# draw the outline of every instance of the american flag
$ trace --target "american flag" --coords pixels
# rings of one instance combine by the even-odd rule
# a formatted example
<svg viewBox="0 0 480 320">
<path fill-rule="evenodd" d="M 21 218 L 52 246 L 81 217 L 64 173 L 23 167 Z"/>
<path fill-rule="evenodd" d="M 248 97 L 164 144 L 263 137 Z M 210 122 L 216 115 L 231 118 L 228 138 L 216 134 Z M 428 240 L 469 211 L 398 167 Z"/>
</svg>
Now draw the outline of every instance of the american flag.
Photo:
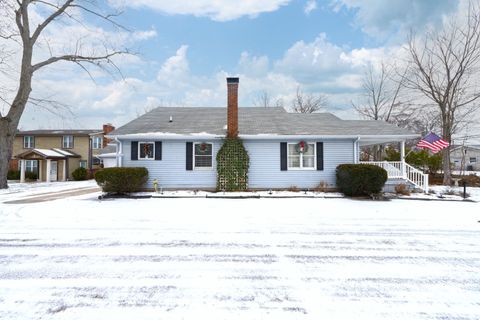
<svg viewBox="0 0 480 320">
<path fill-rule="evenodd" d="M 418 142 L 416 146 L 419 148 L 426 148 L 431 149 L 432 153 L 436 153 L 441 150 L 449 146 L 449 143 L 440 137 L 433 133 L 429 133 L 428 135 L 423 138 Z"/>
</svg>

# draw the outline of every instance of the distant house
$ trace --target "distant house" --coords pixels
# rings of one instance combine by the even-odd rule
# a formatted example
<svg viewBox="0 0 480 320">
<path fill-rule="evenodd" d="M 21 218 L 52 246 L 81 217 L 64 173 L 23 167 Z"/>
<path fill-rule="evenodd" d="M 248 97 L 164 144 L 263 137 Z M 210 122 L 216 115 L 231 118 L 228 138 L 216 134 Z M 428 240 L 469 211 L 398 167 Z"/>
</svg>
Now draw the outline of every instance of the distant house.
<svg viewBox="0 0 480 320">
<path fill-rule="evenodd" d="M 39 181 L 64 181 L 72 178 L 72 172 L 80 166 L 88 170 L 101 167 L 101 159 L 97 156 L 106 145 L 108 141 L 104 136 L 116 129 L 111 125 L 106 123 L 101 130 L 36 130 L 20 131 L 16 134 L 13 147 L 12 159 L 10 162 L 10 169 L 22 171 L 22 163 L 23 163 L 24 172 L 31 172 L 35 173 Z"/>
<path fill-rule="evenodd" d="M 455 170 L 472 171 L 480 171 L 480 145 L 472 145 L 462 146 L 457 145 L 452 147 L 450 152 L 451 162 Z"/>
<path fill-rule="evenodd" d="M 116 144 L 112 143 L 108 143 L 106 147 L 101 150 L 97 156 L 101 161 L 103 165 L 104 168 L 115 167 L 117 166 L 116 155 L 117 157 L 116 148 Z"/>
<path fill-rule="evenodd" d="M 164 188 L 191 188 L 214 189 L 216 185 L 216 155 L 227 133 L 237 132 L 249 154 L 250 164 L 248 175 L 248 187 L 252 189 L 280 189 L 295 186 L 299 188 L 314 188 L 322 182 L 334 187 L 336 182 L 335 173 L 337 165 L 345 163 L 359 163 L 359 154 L 360 146 L 394 142 L 399 142 L 404 155 L 404 140 L 420 137 L 409 131 L 381 121 L 343 120 L 329 113 L 298 114 L 286 112 L 283 108 L 258 108 L 250 107 L 238 108 L 238 78 L 227 78 L 228 97 L 227 108 L 203 107 L 184 108 L 162 107 L 153 110 L 117 129 L 108 135 L 117 142 L 116 162 L 119 167 L 146 167 L 149 171 L 149 180 L 146 187 L 151 189 L 153 179 L 157 179 L 160 186 Z M 427 176 L 402 161 L 374 163 L 385 168 L 389 174 L 389 179 L 404 179 L 425 190 L 428 186 Z"/>
</svg>

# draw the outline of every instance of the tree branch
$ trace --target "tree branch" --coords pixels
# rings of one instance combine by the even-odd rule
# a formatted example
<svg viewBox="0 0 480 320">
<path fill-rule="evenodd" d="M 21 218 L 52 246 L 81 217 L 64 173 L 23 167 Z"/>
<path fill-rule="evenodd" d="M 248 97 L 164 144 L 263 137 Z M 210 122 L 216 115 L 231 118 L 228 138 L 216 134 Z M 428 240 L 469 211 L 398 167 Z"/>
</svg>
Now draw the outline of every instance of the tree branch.
<svg viewBox="0 0 480 320">
<path fill-rule="evenodd" d="M 35 43 L 41 33 L 52 21 L 63 13 L 71 5 L 74 0 L 67 0 L 62 6 L 58 7 L 57 11 L 54 12 L 48 17 L 40 24 L 38 25 L 31 38 L 32 44 Z"/>
<path fill-rule="evenodd" d="M 93 56 L 71 55 L 67 55 L 52 57 L 44 61 L 35 64 L 32 67 L 33 72 L 34 72 L 43 67 L 49 65 L 58 61 L 68 61 L 77 63 L 82 62 L 86 62 L 93 63 L 96 61 L 104 61 L 108 63 L 113 62 L 109 59 L 115 56 L 123 54 L 129 54 L 129 51 L 117 51 L 101 56 Z"/>
</svg>

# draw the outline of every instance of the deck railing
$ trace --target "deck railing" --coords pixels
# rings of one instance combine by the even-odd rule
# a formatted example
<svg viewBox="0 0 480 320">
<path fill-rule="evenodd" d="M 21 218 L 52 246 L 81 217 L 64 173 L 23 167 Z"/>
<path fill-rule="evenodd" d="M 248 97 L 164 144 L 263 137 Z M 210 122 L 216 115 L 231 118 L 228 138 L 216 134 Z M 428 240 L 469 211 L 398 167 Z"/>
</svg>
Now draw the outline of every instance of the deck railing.
<svg viewBox="0 0 480 320">
<path fill-rule="evenodd" d="M 388 175 L 388 179 L 404 179 L 421 189 L 426 193 L 428 193 L 428 175 L 417 169 L 405 162 L 399 161 L 370 161 L 366 162 L 362 162 L 360 163 L 376 165 L 386 170 Z"/>
</svg>

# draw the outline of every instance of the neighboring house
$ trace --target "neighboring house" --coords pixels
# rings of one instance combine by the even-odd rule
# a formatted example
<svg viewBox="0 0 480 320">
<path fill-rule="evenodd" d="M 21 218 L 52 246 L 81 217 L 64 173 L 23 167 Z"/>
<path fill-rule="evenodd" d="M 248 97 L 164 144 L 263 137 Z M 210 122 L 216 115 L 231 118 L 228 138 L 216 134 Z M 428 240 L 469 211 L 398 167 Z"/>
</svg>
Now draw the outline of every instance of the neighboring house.
<svg viewBox="0 0 480 320">
<path fill-rule="evenodd" d="M 117 155 L 116 150 L 116 144 L 112 143 L 110 143 L 103 149 L 102 149 L 98 155 L 98 158 L 102 161 L 103 165 L 104 168 L 115 167 L 117 166 L 116 155 Z"/>
<path fill-rule="evenodd" d="M 104 135 L 114 130 L 113 126 L 107 124 L 103 126 L 103 130 L 38 130 L 20 131 L 16 134 L 13 147 L 13 156 L 10 162 L 10 168 L 14 170 L 20 170 L 22 173 L 22 162 L 24 165 L 24 172 L 34 172 L 37 176 L 39 181 L 64 181 L 72 178 L 72 172 L 80 166 L 88 170 L 93 170 L 101 167 L 101 160 L 98 156 L 101 151 L 109 141 Z M 21 180 L 24 180 L 24 174 L 21 174 Z"/>
<path fill-rule="evenodd" d="M 452 147 L 450 152 L 451 162 L 453 166 L 454 170 L 471 171 L 480 171 L 480 145 L 471 145 L 467 146 L 457 145 Z"/>
<path fill-rule="evenodd" d="M 343 120 L 329 113 L 298 114 L 286 112 L 283 108 L 238 108 L 237 96 L 238 92 L 238 78 L 227 78 L 228 97 L 227 108 L 203 108 L 163 107 L 155 109 L 113 131 L 109 136 L 117 142 L 117 165 L 121 167 L 146 167 L 149 172 L 149 178 L 146 188 L 152 188 L 153 179 L 157 179 L 160 187 L 168 188 L 216 189 L 216 155 L 227 133 L 238 133 L 249 155 L 248 188 L 253 189 L 281 189 L 295 186 L 303 189 L 316 187 L 322 182 L 334 187 L 336 183 L 335 172 L 337 165 L 345 163 L 358 163 L 360 146 L 392 142 L 399 142 L 404 153 L 404 140 L 420 137 L 418 135 L 381 121 Z M 407 164 L 401 161 L 394 163 L 377 163 L 386 168 L 391 178 L 408 178 Z M 420 188 L 427 189 L 426 175 L 419 173 L 420 181 L 411 178 Z"/>
</svg>

